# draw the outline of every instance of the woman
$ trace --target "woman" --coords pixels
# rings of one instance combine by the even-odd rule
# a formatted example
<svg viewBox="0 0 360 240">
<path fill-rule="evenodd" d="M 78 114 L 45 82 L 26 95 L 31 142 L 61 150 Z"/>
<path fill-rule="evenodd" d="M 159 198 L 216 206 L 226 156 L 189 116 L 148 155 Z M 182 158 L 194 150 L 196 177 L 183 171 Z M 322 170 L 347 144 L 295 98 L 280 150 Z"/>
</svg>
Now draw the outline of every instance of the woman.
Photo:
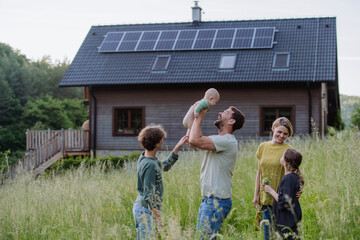
<svg viewBox="0 0 360 240">
<path fill-rule="evenodd" d="M 182 137 L 168 157 L 167 159 L 161 162 L 156 158 L 156 154 L 161 148 L 163 144 L 163 140 L 166 136 L 166 133 L 161 125 L 151 125 L 144 128 L 140 133 L 138 137 L 138 141 L 145 150 L 139 158 L 137 162 L 137 187 L 139 194 L 133 206 L 133 212 L 137 234 L 137 239 L 150 239 L 156 235 L 156 226 L 162 227 L 162 222 L 160 214 L 161 206 L 163 199 L 163 191 L 162 170 L 167 171 L 174 165 L 178 158 L 178 151 L 180 150 L 184 143 L 188 141 L 188 136 Z"/>
<path fill-rule="evenodd" d="M 270 185 L 273 189 L 277 189 L 281 179 L 284 175 L 284 169 L 279 160 L 283 155 L 284 151 L 292 147 L 284 141 L 291 136 L 293 132 L 291 122 L 285 116 L 274 120 L 272 127 L 273 136 L 271 141 L 261 143 L 258 148 L 256 154 L 258 161 L 258 169 L 255 182 L 255 188 L 253 204 L 256 209 L 260 208 L 262 211 L 262 215 L 264 234 L 264 239 L 267 240 L 270 238 L 269 228 L 271 223 L 271 219 L 272 211 L 271 211 L 273 200 L 271 196 L 263 191 L 265 190 L 260 188 L 261 184 L 266 185 Z"/>
</svg>

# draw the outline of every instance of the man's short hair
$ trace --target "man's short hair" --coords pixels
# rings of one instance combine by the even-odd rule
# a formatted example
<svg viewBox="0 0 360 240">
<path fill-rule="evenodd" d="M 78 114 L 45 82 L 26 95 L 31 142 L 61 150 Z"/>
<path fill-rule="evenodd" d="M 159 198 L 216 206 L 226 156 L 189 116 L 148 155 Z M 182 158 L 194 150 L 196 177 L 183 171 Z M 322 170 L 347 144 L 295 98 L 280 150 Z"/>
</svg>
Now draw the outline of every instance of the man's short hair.
<svg viewBox="0 0 360 240">
<path fill-rule="evenodd" d="M 150 125 L 141 130 L 140 134 L 139 132 L 138 140 L 141 146 L 145 149 L 149 151 L 151 151 L 155 149 L 157 143 L 158 144 L 161 140 L 161 139 L 166 137 L 167 134 L 166 133 L 164 129 L 161 125 Z"/>
<path fill-rule="evenodd" d="M 230 106 L 230 108 L 233 112 L 231 118 L 235 120 L 235 123 L 232 128 L 233 132 L 238 129 L 240 129 L 244 126 L 245 122 L 245 116 L 240 110 L 233 106 Z"/>
</svg>

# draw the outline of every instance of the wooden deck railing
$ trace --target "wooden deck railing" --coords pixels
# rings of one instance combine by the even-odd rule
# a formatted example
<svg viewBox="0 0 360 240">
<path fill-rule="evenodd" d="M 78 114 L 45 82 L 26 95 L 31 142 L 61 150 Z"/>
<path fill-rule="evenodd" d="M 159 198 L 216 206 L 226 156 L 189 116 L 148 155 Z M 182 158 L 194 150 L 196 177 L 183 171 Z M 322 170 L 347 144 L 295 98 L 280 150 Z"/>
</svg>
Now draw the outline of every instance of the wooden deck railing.
<svg viewBox="0 0 360 240">
<path fill-rule="evenodd" d="M 69 129 L 67 130 L 49 130 L 51 129 L 43 131 L 33 131 L 27 130 L 26 135 L 27 140 L 26 149 L 27 151 L 35 149 L 44 144 L 54 137 L 60 135 L 61 139 L 59 139 L 63 144 L 64 151 L 76 151 L 87 150 L 88 146 L 86 139 L 88 139 L 88 132 L 83 130 L 84 129 L 78 130 Z"/>
<path fill-rule="evenodd" d="M 27 136 L 26 153 L 24 157 L 20 159 L 18 163 L 13 166 L 11 170 L 11 176 L 13 177 L 20 166 L 22 170 L 29 171 L 35 169 L 45 162 L 52 158 L 54 156 L 59 153 L 65 154 L 65 152 L 72 151 L 88 151 L 88 146 L 89 132 L 82 129 L 80 130 L 76 130 L 70 129 L 66 130 L 62 129 L 63 130 L 56 130 L 34 131 L 27 130 L 26 134 Z"/>
</svg>

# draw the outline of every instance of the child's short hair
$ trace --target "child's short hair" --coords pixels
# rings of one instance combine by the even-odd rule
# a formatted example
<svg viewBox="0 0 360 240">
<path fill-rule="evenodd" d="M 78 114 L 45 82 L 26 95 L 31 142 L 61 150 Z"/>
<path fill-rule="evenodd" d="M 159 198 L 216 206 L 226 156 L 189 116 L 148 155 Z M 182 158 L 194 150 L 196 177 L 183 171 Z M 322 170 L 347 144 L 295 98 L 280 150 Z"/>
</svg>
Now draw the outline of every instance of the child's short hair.
<svg viewBox="0 0 360 240">
<path fill-rule="evenodd" d="M 280 126 L 283 126 L 287 128 L 289 132 L 289 136 L 290 138 L 293 134 L 293 128 L 291 123 L 290 120 L 289 120 L 285 117 L 281 117 L 277 119 L 273 122 L 272 129 Z"/>
<path fill-rule="evenodd" d="M 161 125 L 150 125 L 141 130 L 140 134 L 139 132 L 138 140 L 141 146 L 145 149 L 149 151 L 151 151 L 155 149 L 157 143 L 158 143 L 164 138 L 168 135 L 167 134 L 164 129 Z"/>
</svg>

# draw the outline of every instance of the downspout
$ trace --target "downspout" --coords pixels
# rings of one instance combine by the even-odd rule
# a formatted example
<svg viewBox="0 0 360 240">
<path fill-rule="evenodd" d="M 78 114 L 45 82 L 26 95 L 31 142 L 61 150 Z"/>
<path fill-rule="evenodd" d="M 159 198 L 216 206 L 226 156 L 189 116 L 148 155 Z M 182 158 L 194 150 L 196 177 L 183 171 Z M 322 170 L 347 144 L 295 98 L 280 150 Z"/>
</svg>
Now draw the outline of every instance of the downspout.
<svg viewBox="0 0 360 240">
<path fill-rule="evenodd" d="M 91 128 L 92 128 L 91 132 L 93 133 L 92 135 L 91 148 L 93 151 L 94 157 L 96 157 L 96 136 L 97 116 L 97 100 L 93 92 L 93 87 L 91 84 L 89 88 L 90 89 L 90 93 L 91 97 L 93 100 L 93 106 L 94 104 L 93 111 L 93 124 L 91 124 Z"/>
<path fill-rule="evenodd" d="M 311 121 L 312 117 L 312 98 L 311 94 L 310 81 L 307 81 L 307 85 L 308 97 L 308 111 L 309 127 L 309 132 L 310 136 L 312 132 L 312 125 Z"/>
<path fill-rule="evenodd" d="M 311 136 L 312 132 L 312 122 L 311 124 L 312 116 L 312 98 L 311 94 L 310 81 L 307 81 L 308 98 L 309 102 L 309 120 L 308 118 L 309 124 L 309 133 Z M 318 49 L 319 31 L 319 26 L 320 18 L 318 18 L 317 21 L 317 30 L 316 37 L 315 52 L 314 67 L 313 82 L 315 82 L 316 78 L 317 59 Z"/>
</svg>

